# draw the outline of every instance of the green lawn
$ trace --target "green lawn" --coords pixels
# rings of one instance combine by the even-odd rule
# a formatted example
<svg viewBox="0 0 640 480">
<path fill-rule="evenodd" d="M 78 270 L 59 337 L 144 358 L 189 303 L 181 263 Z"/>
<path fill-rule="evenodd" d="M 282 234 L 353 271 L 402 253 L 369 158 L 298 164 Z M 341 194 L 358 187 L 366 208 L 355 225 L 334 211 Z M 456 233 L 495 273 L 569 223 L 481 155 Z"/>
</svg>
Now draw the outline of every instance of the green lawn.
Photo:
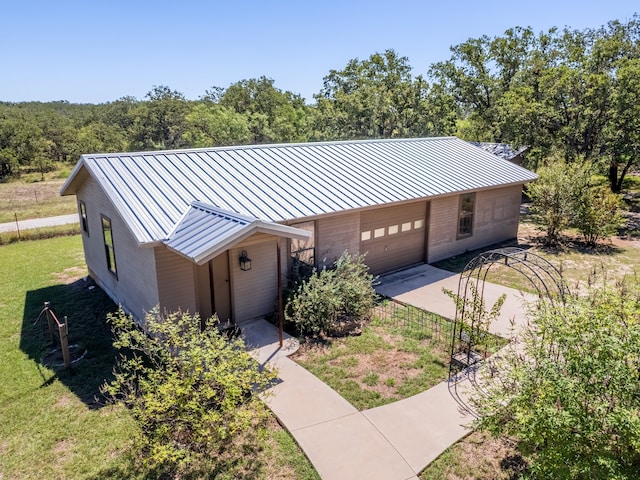
<svg viewBox="0 0 640 480">
<path fill-rule="evenodd" d="M 0 247 L 0 450 L 0 479 L 78 478 L 82 479 L 123 478 L 149 478 L 154 476 L 137 468 L 131 457 L 130 448 L 137 427 L 124 409 L 104 404 L 99 392 L 100 385 L 111 375 L 115 353 L 111 345 L 111 334 L 104 321 L 105 313 L 115 307 L 99 288 L 90 288 L 83 278 L 86 274 L 80 237 L 76 235 L 33 241 L 24 241 Z M 235 464 L 224 465 L 216 478 L 318 479 L 318 476 L 291 437 L 273 420 L 258 449 L 258 454 Z M 45 301 L 51 301 L 61 319 L 67 315 L 71 343 L 77 344 L 88 353 L 70 372 L 42 365 L 43 355 L 49 351 L 47 335 L 42 323 L 34 323 Z"/>
</svg>

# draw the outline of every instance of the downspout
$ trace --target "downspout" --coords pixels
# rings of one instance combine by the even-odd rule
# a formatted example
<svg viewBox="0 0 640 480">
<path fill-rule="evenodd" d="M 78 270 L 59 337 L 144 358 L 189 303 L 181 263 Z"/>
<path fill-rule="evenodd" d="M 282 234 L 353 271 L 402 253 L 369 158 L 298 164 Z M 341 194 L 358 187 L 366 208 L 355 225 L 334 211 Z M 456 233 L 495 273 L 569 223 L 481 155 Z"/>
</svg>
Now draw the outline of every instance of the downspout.
<svg viewBox="0 0 640 480">
<path fill-rule="evenodd" d="M 281 252 L 280 241 L 278 238 L 277 243 L 277 278 L 278 300 L 278 323 L 279 345 L 281 349 L 283 346 L 283 304 L 282 297 L 283 293 L 282 282 L 281 257 Z"/>
</svg>

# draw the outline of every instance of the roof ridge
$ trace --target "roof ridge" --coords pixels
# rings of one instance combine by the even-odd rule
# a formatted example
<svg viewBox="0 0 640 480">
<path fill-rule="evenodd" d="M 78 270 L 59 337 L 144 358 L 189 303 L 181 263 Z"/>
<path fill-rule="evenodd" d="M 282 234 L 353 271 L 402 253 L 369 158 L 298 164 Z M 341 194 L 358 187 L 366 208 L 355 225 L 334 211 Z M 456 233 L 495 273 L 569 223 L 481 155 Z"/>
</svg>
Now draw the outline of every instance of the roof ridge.
<svg viewBox="0 0 640 480">
<path fill-rule="evenodd" d="M 368 139 L 334 140 L 311 142 L 298 142 L 282 143 L 260 144 L 232 145 L 191 148 L 141 151 L 131 152 L 95 153 L 81 155 L 81 158 L 118 157 L 127 157 L 149 155 L 165 155 L 182 153 L 186 154 L 191 153 L 218 151 L 270 149 L 277 148 L 302 147 L 340 145 L 360 144 L 383 143 L 392 143 L 434 141 L 455 139 L 461 140 L 454 136 L 441 136 L 437 137 L 388 138 Z"/>
</svg>

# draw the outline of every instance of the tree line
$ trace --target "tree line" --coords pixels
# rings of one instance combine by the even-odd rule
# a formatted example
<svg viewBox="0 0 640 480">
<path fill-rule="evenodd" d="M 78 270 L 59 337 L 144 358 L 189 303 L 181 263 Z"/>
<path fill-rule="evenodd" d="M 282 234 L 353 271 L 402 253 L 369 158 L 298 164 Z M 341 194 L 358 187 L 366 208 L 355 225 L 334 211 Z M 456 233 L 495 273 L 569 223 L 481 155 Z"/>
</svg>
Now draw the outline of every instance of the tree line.
<svg viewBox="0 0 640 480">
<path fill-rule="evenodd" d="M 636 15 L 626 22 L 614 20 L 600 27 L 581 30 L 553 28 L 536 34 L 531 28 L 513 27 L 500 36 L 473 38 L 451 48 L 451 58 L 431 65 L 425 75 L 414 75 L 409 59 L 390 49 L 363 60 L 351 59 L 342 70 L 330 70 L 312 104 L 307 104 L 299 94 L 277 88 L 273 79 L 264 77 L 242 80 L 226 88 L 212 87 L 196 100 L 187 100 L 183 94 L 166 86 L 155 86 L 140 100 L 130 96 L 99 105 L 63 102 L 0 103 L 0 177 L 15 176 L 22 166 L 44 172 L 56 161 L 75 162 L 81 153 L 148 150 L 307 141 L 454 135 L 466 140 L 496 142 L 528 147 L 528 163 L 533 169 L 551 157 L 560 157 L 567 163 L 591 161 L 608 176 L 611 189 L 618 192 L 627 173 L 635 164 L 640 144 L 640 18 Z"/>
</svg>

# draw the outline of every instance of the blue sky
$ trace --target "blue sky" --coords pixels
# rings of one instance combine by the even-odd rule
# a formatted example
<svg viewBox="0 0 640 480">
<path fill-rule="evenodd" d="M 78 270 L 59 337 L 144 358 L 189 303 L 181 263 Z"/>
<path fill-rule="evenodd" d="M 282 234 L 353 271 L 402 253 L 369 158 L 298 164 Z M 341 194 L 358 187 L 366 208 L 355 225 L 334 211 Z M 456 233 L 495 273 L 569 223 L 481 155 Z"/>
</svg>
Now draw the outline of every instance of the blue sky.
<svg viewBox="0 0 640 480">
<path fill-rule="evenodd" d="M 141 99 L 155 85 L 166 85 L 195 100 L 212 86 L 226 87 L 239 80 L 264 76 L 274 79 L 276 87 L 302 95 L 310 104 L 322 87 L 322 81 L 331 69 L 342 69 L 352 57 L 362 59 L 390 48 L 409 59 L 414 75 L 426 73 L 430 64 L 450 58 L 449 47 L 482 35 L 499 36 L 509 27 L 528 26 L 539 32 L 554 26 L 581 29 L 600 26 L 614 19 L 628 21 L 639 8 L 636 0 L 475 1 L 439 2 L 410 0 L 380 1 L 327 0 L 320 2 L 300 0 L 244 1 L 201 1 L 197 0 L 165 1 L 109 0 L 59 1 L 5 0 L 0 10 L 0 101 L 59 100 L 82 103 L 102 103 L 128 95 Z"/>
</svg>

